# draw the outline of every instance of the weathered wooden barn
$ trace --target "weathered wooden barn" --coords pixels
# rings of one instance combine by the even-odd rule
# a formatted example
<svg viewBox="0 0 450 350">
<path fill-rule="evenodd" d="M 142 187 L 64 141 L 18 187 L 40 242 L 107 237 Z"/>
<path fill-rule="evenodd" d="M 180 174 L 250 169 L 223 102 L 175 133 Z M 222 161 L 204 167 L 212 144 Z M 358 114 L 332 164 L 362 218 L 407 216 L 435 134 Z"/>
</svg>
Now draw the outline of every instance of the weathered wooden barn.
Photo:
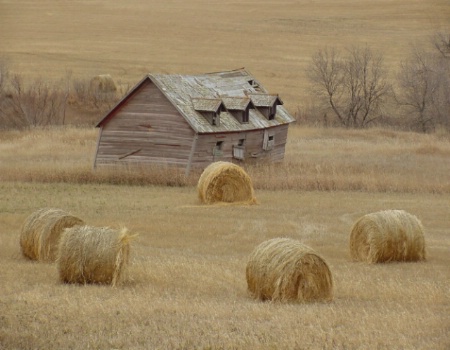
<svg viewBox="0 0 450 350">
<path fill-rule="evenodd" d="M 281 161 L 284 156 L 289 124 L 295 120 L 286 110 L 280 97 L 275 94 L 269 94 L 259 82 L 245 69 L 191 76 L 182 75 L 148 74 L 97 124 L 99 131 L 94 167 L 122 164 L 163 164 L 183 167 L 187 174 L 193 168 L 203 168 L 212 162 L 221 160 L 237 163 L 254 160 Z"/>
</svg>

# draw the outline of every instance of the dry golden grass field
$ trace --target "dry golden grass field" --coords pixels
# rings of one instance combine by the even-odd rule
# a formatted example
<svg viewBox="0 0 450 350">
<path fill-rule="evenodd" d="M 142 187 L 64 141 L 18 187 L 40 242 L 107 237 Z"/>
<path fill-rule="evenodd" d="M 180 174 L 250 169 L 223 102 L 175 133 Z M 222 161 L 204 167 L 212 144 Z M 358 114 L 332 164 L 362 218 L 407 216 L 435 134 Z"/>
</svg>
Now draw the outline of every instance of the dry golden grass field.
<svg viewBox="0 0 450 350">
<path fill-rule="evenodd" d="M 92 172 L 97 130 L 84 127 L 69 127 L 0 132 L 0 349 L 396 349 L 450 349 L 450 140 L 447 133 L 421 134 L 380 129 L 353 130 L 295 127 L 289 131 L 285 162 L 281 165 L 250 166 L 246 169 L 253 180 L 258 206 L 200 205 L 196 192 L 197 172 L 186 178 L 172 169 L 142 169 Z M 172 0 L 168 1 L 56 1 L 0 1 L 0 55 L 8 60 L 11 70 L 29 77 L 61 79 L 67 69 L 84 78 L 108 72 L 116 79 L 135 84 L 146 72 L 191 74 L 246 67 L 272 92 L 279 92 L 290 112 L 304 104 L 305 71 L 312 53 L 326 45 L 340 47 L 366 43 L 382 51 L 392 71 L 407 56 L 411 45 L 428 43 L 430 34 L 449 27 L 450 4 L 447 0 L 241 1 Z M 45 206 L 67 210 L 93 226 L 127 227 L 139 236 L 132 243 L 128 278 L 118 287 L 61 284 L 55 263 L 35 263 L 23 258 L 20 251 L 19 233 L 26 216 Z M 253 300 L 246 289 L 245 269 L 248 256 L 259 243 L 274 237 L 296 238 L 316 250 L 329 264 L 334 280 L 334 299 L 328 303 L 296 304 L 264 303 Z M 350 261 L 349 236 L 353 222 L 364 214 L 384 209 L 403 209 L 417 216 L 424 225 L 428 257 L 425 262 L 369 265 Z"/>
<path fill-rule="evenodd" d="M 92 77 L 98 74 L 111 74 L 114 79 L 135 84 L 147 73 L 195 74 L 247 67 L 271 93 L 279 93 L 286 105 L 292 112 L 308 103 L 305 99 L 305 71 L 314 52 L 324 47 L 349 48 L 353 45 L 368 45 L 384 54 L 386 66 L 392 72 L 398 68 L 400 62 L 409 56 L 412 45 L 427 46 L 430 42 L 430 36 L 437 31 L 448 31 L 450 27 L 450 3 L 446 0 L 329 0 L 269 1 L 178 0 L 158 1 L 133 0 L 125 1 L 84 0 L 66 1 L 52 0 L 30 1 L 16 1 L 0 0 L 0 55 L 8 59 L 12 70 L 27 76 L 58 79 L 64 77 L 66 70 L 71 70 L 74 77 Z"/>
<path fill-rule="evenodd" d="M 0 132 L 0 348 L 9 349 L 406 349 L 448 349 L 450 345 L 450 247 L 449 225 L 450 203 L 450 141 L 447 135 L 427 135 L 378 129 L 354 131 L 294 127 L 290 132 L 285 163 L 278 167 L 251 167 L 247 169 L 255 180 L 255 193 L 259 204 L 251 206 L 222 205 L 206 206 L 199 203 L 196 187 L 197 175 L 163 186 L 166 177 L 172 175 L 170 169 L 155 172 L 152 177 L 120 171 L 115 173 L 91 173 L 96 134 L 94 130 L 83 128 L 58 128 L 17 132 Z M 19 231 L 26 217 L 36 210 L 45 207 L 56 207 L 68 211 L 94 226 L 126 227 L 139 235 L 132 245 L 128 280 L 118 287 L 66 285 L 59 282 L 56 264 L 31 262 L 20 255 Z M 335 282 L 334 299 L 331 303 L 297 304 L 265 303 L 254 301 L 246 290 L 245 269 L 250 252 L 260 243 L 274 237 L 295 238 L 315 249 L 329 264 Z M 350 261 L 349 246 L 350 227 L 361 215 L 384 209 L 403 209 L 417 216 L 424 224 L 428 258 L 426 262 L 370 265 Z"/>
</svg>

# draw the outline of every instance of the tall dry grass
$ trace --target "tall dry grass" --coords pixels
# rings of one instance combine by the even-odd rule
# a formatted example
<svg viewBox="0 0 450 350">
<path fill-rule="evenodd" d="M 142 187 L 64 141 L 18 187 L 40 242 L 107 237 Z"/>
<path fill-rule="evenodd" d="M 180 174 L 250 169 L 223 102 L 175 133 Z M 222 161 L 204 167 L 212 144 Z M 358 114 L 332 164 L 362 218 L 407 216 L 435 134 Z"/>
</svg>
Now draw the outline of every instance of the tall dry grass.
<svg viewBox="0 0 450 350">
<path fill-rule="evenodd" d="M 282 190 L 301 190 L 391 192 L 450 193 L 450 137 L 446 133 L 422 134 L 381 129 L 355 130 L 290 127 L 284 163 L 277 164 L 243 165 L 251 178 L 255 189 Z M 0 181 L 46 182 L 51 183 L 58 182 L 83 184 L 92 183 L 105 183 L 126 185 L 196 186 L 201 170 L 194 171 L 186 178 L 183 170 L 164 166 L 103 169 L 93 170 L 92 166 L 95 153 L 97 130 L 92 128 L 59 127 L 22 131 L 0 131 Z"/>
</svg>

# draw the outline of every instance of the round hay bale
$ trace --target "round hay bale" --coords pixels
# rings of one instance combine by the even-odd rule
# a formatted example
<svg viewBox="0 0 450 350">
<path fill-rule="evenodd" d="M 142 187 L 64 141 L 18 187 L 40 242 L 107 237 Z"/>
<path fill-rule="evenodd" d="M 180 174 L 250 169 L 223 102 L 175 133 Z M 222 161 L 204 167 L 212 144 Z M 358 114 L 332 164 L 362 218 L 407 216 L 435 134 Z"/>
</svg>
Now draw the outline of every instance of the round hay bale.
<svg viewBox="0 0 450 350">
<path fill-rule="evenodd" d="M 378 263 L 396 261 L 416 261 L 425 260 L 426 256 L 425 247 L 425 242 L 422 224 L 416 216 L 410 214 L 403 210 L 385 210 L 365 215 L 355 222 L 352 228 L 350 238 L 350 253 L 353 260 L 371 263 Z"/>
<path fill-rule="evenodd" d="M 117 87 L 111 75 L 109 74 L 102 74 L 104 75 L 99 75 L 92 78 L 90 82 L 90 86 L 91 90 L 100 92 L 105 93 L 115 92 L 117 89 Z"/>
<path fill-rule="evenodd" d="M 92 283 L 116 285 L 123 277 L 128 266 L 131 237 L 126 228 L 118 230 L 107 227 L 94 227 L 85 225 L 66 229 L 61 237 L 57 262 L 60 280 L 65 283 L 74 283 L 87 284 Z"/>
<path fill-rule="evenodd" d="M 251 179 L 245 171 L 238 165 L 228 162 L 218 161 L 220 162 L 215 162 L 206 167 L 199 179 L 197 187 L 199 198 L 202 203 L 210 204 L 218 202 L 255 204 L 256 202 L 254 195 L 253 185 Z"/>
<path fill-rule="evenodd" d="M 286 238 L 276 238 L 264 242 L 257 246 L 250 256 L 246 269 L 246 275 L 248 290 L 254 298 L 262 300 L 303 302 L 326 301 L 333 300 L 333 281 L 331 272 L 326 262 L 309 247 L 295 240 Z"/>
<path fill-rule="evenodd" d="M 57 256 L 57 251 L 60 237 L 64 229 L 78 225 L 83 225 L 84 221 L 60 209 L 50 208 L 43 208 L 33 213 L 27 217 L 22 227 L 20 235 L 20 243 L 22 254 L 26 257 L 32 260 L 45 261 L 55 261 Z"/>
</svg>

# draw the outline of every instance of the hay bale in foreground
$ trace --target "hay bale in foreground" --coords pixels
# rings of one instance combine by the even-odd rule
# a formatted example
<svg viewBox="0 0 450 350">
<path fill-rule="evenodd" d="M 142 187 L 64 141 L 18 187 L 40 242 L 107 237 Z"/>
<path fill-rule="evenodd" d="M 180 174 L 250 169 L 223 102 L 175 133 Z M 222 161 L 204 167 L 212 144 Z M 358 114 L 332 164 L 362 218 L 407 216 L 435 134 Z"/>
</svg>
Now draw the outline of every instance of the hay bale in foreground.
<svg viewBox="0 0 450 350">
<path fill-rule="evenodd" d="M 262 300 L 308 302 L 333 300 L 333 281 L 331 272 L 326 262 L 309 247 L 295 240 L 286 238 L 276 238 L 264 242 L 257 246 L 250 256 L 246 269 L 247 288 L 253 297 Z"/>
<path fill-rule="evenodd" d="M 350 240 L 350 252 L 351 256 L 354 261 L 362 261 L 370 263 L 376 263 L 396 261 L 418 261 L 426 259 L 425 242 L 422 224 L 416 216 L 410 214 L 403 210 L 386 210 L 365 215 L 358 220 L 354 225 L 351 231 Z"/>
<path fill-rule="evenodd" d="M 59 248 L 59 253 L 57 261 L 60 280 L 66 283 L 75 283 L 86 284 L 90 283 L 109 284 L 114 286 L 122 279 L 128 266 L 131 236 L 129 234 L 127 229 L 116 230 L 108 227 L 94 227 L 85 225 L 71 228 L 65 230 L 61 238 Z"/>
<path fill-rule="evenodd" d="M 251 179 L 245 171 L 238 165 L 228 162 L 219 161 L 211 164 L 205 168 L 199 179 L 197 187 L 199 198 L 202 203 L 210 204 L 220 202 L 236 203 L 237 202 L 251 204 L 255 204 L 256 202 L 254 195 L 253 185 Z"/>
<path fill-rule="evenodd" d="M 47 261 L 55 261 L 57 256 L 57 251 L 60 237 L 64 229 L 72 227 L 76 225 L 83 225 L 84 221 L 60 209 L 50 208 L 43 208 L 33 213 L 27 217 L 22 227 L 20 235 L 20 243 L 22 254 L 26 257 L 32 260 Z"/>
</svg>

